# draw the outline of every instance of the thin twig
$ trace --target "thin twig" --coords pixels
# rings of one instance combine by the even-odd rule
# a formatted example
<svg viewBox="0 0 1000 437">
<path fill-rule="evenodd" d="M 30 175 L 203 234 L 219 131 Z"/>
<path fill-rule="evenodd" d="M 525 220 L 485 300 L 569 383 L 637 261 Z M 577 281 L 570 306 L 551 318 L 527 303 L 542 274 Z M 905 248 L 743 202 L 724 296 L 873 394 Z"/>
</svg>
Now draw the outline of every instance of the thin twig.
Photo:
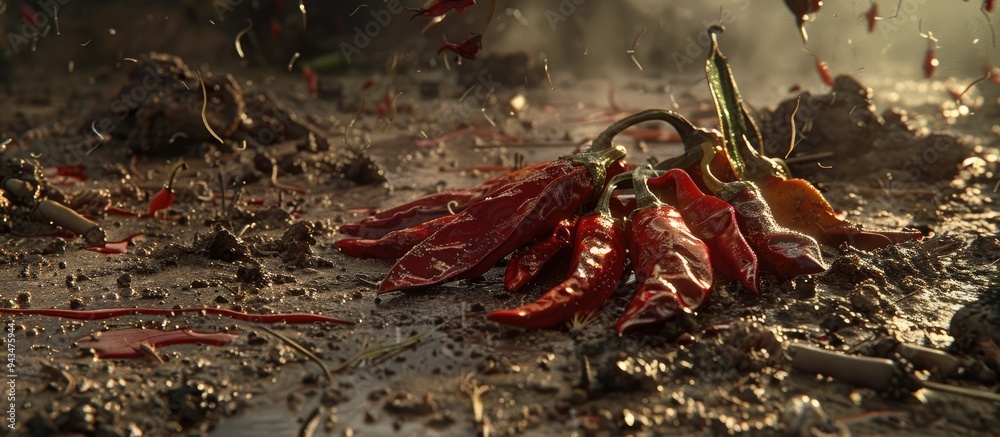
<svg viewBox="0 0 1000 437">
<path fill-rule="evenodd" d="M 207 90 L 203 79 L 200 72 L 198 72 L 198 75 L 202 90 L 203 94 L 203 105 L 201 113 L 202 120 L 205 126 L 208 131 L 220 144 L 224 144 L 224 141 L 216 133 L 209 124 L 208 122 L 206 113 L 208 100 L 207 94 Z"/>
<path fill-rule="evenodd" d="M 327 380 L 327 382 L 332 382 L 332 375 L 331 371 L 318 357 L 303 346 L 289 338 L 264 326 L 259 326 L 259 328 L 278 338 L 294 349 L 298 351 L 313 361 L 322 369 Z"/>
<path fill-rule="evenodd" d="M 236 35 L 235 40 L 235 47 L 238 54 L 241 59 L 245 59 L 245 55 L 242 46 L 241 42 L 241 38 L 251 31 L 253 27 L 252 21 L 248 18 L 248 26 L 242 30 Z"/>
<path fill-rule="evenodd" d="M 796 104 L 792 112 L 790 117 L 791 135 L 789 147 L 784 158 L 787 160 L 794 149 L 796 144 L 795 138 L 796 136 L 796 130 L 795 117 L 799 108 L 800 104 L 801 97 L 797 97 Z"/>
<path fill-rule="evenodd" d="M 627 50 L 627 54 L 629 54 L 631 59 L 636 66 L 640 70 L 638 71 L 643 71 L 643 68 L 635 56 L 635 52 L 640 38 L 646 33 L 647 29 L 645 25 L 640 32 L 636 36 L 632 44 L 631 49 Z"/>
</svg>

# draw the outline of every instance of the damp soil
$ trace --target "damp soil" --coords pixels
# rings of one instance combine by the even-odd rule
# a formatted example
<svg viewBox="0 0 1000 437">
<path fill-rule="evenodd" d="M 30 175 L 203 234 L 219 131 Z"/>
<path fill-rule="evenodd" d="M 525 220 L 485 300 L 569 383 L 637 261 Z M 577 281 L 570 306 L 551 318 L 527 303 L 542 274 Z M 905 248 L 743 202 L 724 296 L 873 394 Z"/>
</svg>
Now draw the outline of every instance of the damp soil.
<svg viewBox="0 0 1000 437">
<path fill-rule="evenodd" d="M 617 85 L 617 105 L 608 104 L 608 82 L 554 76 L 555 89 L 514 83 L 491 90 L 476 82 L 436 73 L 375 77 L 322 75 L 317 97 L 309 95 L 299 77 L 247 70 L 194 72 L 178 58 L 153 54 L 110 70 L 22 87 L 0 110 L 10 156 L 34 159 L 73 208 L 95 218 L 113 241 L 141 232 L 126 254 L 99 254 L 66 235 L 0 236 L 1 303 L 5 308 L 213 307 L 255 313 L 318 313 L 355 322 L 354 326 L 321 323 L 263 325 L 210 315 L 130 316 L 97 321 L 5 315 L 16 339 L 18 435 L 154 435 L 536 435 L 905 434 L 948 435 L 993 432 L 1000 428 L 998 404 L 926 390 L 897 398 L 845 382 L 792 370 L 788 346 L 797 343 L 881 357 L 900 341 L 950 351 L 963 361 L 959 374 L 929 378 L 997 393 L 998 354 L 980 339 L 1000 339 L 997 268 L 1000 251 L 997 182 L 1000 107 L 995 97 L 977 95 L 970 114 L 960 113 L 945 92 L 887 102 L 871 89 L 894 95 L 915 95 L 917 87 L 904 81 L 860 84 L 848 77 L 837 78 L 836 93 L 813 89 L 800 100 L 792 172 L 813 181 L 853 221 L 872 227 L 921 229 L 927 237 L 869 253 L 846 247 L 823 249 L 830 271 L 782 282 L 766 278 L 760 298 L 719 279 L 706 306 L 662 326 L 619 337 L 611 329 L 635 287 L 626 282 L 597 317 L 554 330 L 521 330 L 486 321 L 484 313 L 529 301 L 558 280 L 554 272 L 516 295 L 503 290 L 501 264 L 479 279 L 375 297 L 378 283 L 392 262 L 349 258 L 335 249 L 338 225 L 439 189 L 472 186 L 500 170 L 565 155 L 629 111 L 668 106 L 707 127 L 716 124 L 707 88 L 686 76 L 675 83 L 633 81 Z M 142 347 L 138 359 L 99 358 L 89 346 L 95 333 L 131 328 L 227 333 L 228 344 Z M 795 92 L 751 93 L 771 155 L 785 155 Z M 140 213 L 182 160 L 190 168 L 178 174 L 174 206 L 154 219 L 105 214 L 108 205 Z M 676 155 L 681 144 L 620 136 L 634 163 Z M 114 100 L 141 86 L 150 68 L 165 79 L 122 110 Z M 86 182 L 54 176 L 57 166 L 85 165 Z M 113 123 L 96 139 L 91 121 L 105 119 Z M 398 89 L 419 90 L 395 98 Z"/>
</svg>

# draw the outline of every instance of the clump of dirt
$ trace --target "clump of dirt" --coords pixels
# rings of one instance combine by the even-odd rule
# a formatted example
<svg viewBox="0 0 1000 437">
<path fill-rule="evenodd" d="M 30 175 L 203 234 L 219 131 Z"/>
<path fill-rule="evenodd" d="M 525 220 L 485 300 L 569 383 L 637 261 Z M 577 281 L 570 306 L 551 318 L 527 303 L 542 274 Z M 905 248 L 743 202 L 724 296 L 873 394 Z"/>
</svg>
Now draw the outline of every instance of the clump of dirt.
<svg viewBox="0 0 1000 437">
<path fill-rule="evenodd" d="M 873 185 L 876 181 L 888 178 L 901 188 L 907 183 L 933 183 L 954 178 L 962 161 L 970 155 L 973 147 L 964 140 L 951 134 L 923 132 L 914 125 L 904 110 L 890 108 L 879 117 L 873 102 L 873 91 L 848 75 L 837 76 L 831 93 L 815 95 L 808 91 L 780 103 L 775 109 L 763 111 L 759 118 L 766 154 L 770 156 L 784 156 L 792 142 L 791 118 L 794 113 L 795 133 L 793 158 L 812 155 L 821 157 L 822 169 L 812 160 L 793 166 L 792 171 L 798 176 L 820 181 L 839 180 L 851 180 Z"/>
</svg>

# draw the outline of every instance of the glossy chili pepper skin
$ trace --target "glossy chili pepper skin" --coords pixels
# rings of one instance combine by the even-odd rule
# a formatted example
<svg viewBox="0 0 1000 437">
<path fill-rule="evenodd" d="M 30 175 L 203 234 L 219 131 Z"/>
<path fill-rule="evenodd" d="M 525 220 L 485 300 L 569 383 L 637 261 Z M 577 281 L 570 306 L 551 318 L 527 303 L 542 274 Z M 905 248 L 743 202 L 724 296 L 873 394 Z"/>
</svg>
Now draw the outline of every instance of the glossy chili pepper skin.
<svg viewBox="0 0 1000 437">
<path fill-rule="evenodd" d="M 446 191 L 425 196 L 414 201 L 373 215 L 354 223 L 341 225 L 338 230 L 342 234 L 353 236 L 365 239 L 377 239 L 395 231 L 419 225 L 428 221 L 460 211 L 476 200 L 484 193 L 479 187 L 471 189 Z M 448 204 L 453 204 L 450 211 Z"/>
<path fill-rule="evenodd" d="M 873 250 L 906 241 L 923 238 L 919 231 L 899 231 L 865 230 L 845 220 L 839 219 L 833 208 L 818 190 L 805 180 L 799 179 L 783 179 L 769 174 L 757 183 L 765 200 L 770 207 L 778 224 L 789 229 L 805 233 L 821 243 L 835 247 L 841 244 L 847 244 L 863 250 Z"/>
<path fill-rule="evenodd" d="M 712 284 L 712 269 L 708 246 L 690 231 L 678 210 L 668 205 L 638 209 L 629 222 L 627 236 L 633 269 L 639 286 L 625 312 L 616 324 L 616 330 L 619 336 L 638 327 L 662 323 L 685 311 L 695 310 L 708 299 Z"/>
<path fill-rule="evenodd" d="M 517 308 L 495 311 L 486 315 L 489 320 L 508 325 L 531 329 L 553 328 L 570 321 L 575 315 L 586 315 L 595 310 L 613 294 L 622 276 L 625 262 L 624 234 L 621 224 L 608 214 L 594 214 L 581 218 L 577 223 L 571 272 L 566 280 L 552 288 L 535 301 Z"/>
<path fill-rule="evenodd" d="M 554 256 L 571 246 L 573 242 L 577 218 L 573 217 L 561 221 L 552 232 L 543 238 L 519 250 L 512 255 L 505 274 L 504 283 L 507 290 L 513 292 L 520 290 L 537 276 Z"/>
<path fill-rule="evenodd" d="M 603 186 L 604 172 L 609 162 L 601 163 L 599 178 L 592 174 L 591 166 L 569 159 L 559 159 L 533 171 L 522 180 L 506 185 L 503 190 L 468 207 L 453 221 L 415 247 L 390 270 L 380 287 L 380 293 L 432 285 L 452 280 L 478 277 L 506 255 L 523 246 L 554 227 L 562 219 L 570 215 L 590 200 L 597 179 Z M 623 152 L 619 150 L 615 159 Z"/>
<path fill-rule="evenodd" d="M 708 246 L 712 265 L 721 273 L 728 278 L 739 280 L 747 290 L 759 295 L 758 280 L 758 259 L 740 231 L 735 210 L 731 205 L 716 197 L 707 195 L 702 192 L 687 173 L 678 169 L 674 169 L 657 178 L 650 179 L 648 183 L 651 190 L 656 193 L 667 191 L 661 198 L 672 198 L 671 204 L 675 206 L 690 230 Z"/>
<path fill-rule="evenodd" d="M 341 225 L 338 230 L 343 234 L 366 239 L 376 239 L 396 230 L 412 227 L 433 219 L 462 211 L 470 205 L 497 192 L 510 183 L 518 182 L 548 163 L 541 163 L 501 175 L 486 181 L 474 188 L 445 191 L 428 195 L 402 205 L 385 210 L 354 223 Z"/>
<path fill-rule="evenodd" d="M 415 246 L 455 219 L 457 215 L 450 215 L 437 218 L 410 228 L 393 231 L 378 239 L 344 239 L 337 242 L 337 247 L 343 252 L 354 257 L 365 258 L 399 259 Z"/>
<path fill-rule="evenodd" d="M 730 203 L 737 213 L 737 220 L 744 237 L 758 255 L 761 266 L 771 268 L 780 278 L 790 278 L 800 275 L 820 273 L 826 270 L 818 243 L 812 238 L 800 233 L 786 229 L 777 224 L 771 210 L 757 186 L 751 182 L 739 181 L 725 184 L 717 193 L 718 197 Z"/>
</svg>

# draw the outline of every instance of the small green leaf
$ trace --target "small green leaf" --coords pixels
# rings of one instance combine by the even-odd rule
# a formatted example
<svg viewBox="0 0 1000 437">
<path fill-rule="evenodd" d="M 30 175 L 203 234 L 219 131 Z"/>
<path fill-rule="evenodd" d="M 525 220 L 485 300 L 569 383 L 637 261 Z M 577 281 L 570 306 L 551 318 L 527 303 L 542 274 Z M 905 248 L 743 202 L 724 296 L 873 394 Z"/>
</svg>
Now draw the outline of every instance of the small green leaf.
<svg viewBox="0 0 1000 437">
<path fill-rule="evenodd" d="M 717 38 L 717 33 L 721 33 L 719 27 L 713 26 L 708 30 L 712 43 L 711 51 L 706 63 L 706 70 L 708 81 L 715 104 L 726 144 L 727 151 L 737 176 L 742 179 L 746 170 L 745 155 L 751 151 L 757 150 L 762 142 L 760 133 L 755 123 L 746 110 L 726 58 L 719 50 Z M 756 158 L 752 155 L 749 159 Z"/>
</svg>

